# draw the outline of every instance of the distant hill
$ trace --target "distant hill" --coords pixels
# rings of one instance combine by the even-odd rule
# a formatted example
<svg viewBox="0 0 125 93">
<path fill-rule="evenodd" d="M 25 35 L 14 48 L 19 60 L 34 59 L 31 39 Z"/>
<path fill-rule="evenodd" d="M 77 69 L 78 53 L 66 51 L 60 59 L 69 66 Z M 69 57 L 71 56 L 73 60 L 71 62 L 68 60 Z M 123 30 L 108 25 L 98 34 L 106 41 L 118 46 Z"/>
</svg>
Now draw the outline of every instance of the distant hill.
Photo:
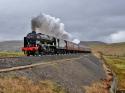
<svg viewBox="0 0 125 93">
<path fill-rule="evenodd" d="M 100 51 L 104 54 L 107 55 L 112 55 L 121 56 L 125 56 L 125 42 L 117 43 L 113 43 L 109 44 L 101 42 L 96 41 L 92 42 L 94 41 L 86 42 L 82 41 L 80 44 L 89 46 L 93 51 L 93 52 L 97 52 L 96 53 Z"/>
<path fill-rule="evenodd" d="M 81 41 L 80 44 L 83 45 L 87 46 L 100 45 L 106 45 L 106 43 L 98 41 Z"/>
<path fill-rule="evenodd" d="M 19 40 L 21 41 L 18 40 L 16 41 L 6 41 L 0 42 L 0 51 L 21 51 L 21 47 L 23 46 L 23 41 Z"/>
</svg>

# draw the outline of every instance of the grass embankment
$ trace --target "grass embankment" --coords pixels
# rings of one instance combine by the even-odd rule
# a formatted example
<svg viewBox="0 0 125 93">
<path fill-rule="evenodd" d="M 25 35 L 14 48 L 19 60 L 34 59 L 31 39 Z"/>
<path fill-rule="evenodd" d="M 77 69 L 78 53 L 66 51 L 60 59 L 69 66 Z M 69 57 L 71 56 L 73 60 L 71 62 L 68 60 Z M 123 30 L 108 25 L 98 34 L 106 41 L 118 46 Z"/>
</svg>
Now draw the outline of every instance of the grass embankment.
<svg viewBox="0 0 125 93">
<path fill-rule="evenodd" d="M 104 57 L 107 63 L 116 74 L 118 81 L 118 89 L 125 89 L 125 57 L 109 56 L 106 56 Z"/>
<path fill-rule="evenodd" d="M 0 57 L 13 57 L 24 56 L 24 53 L 22 52 L 0 52 Z"/>
<path fill-rule="evenodd" d="M 105 89 L 104 83 L 101 81 L 97 82 L 93 82 L 95 83 L 91 84 L 91 86 L 86 86 L 83 88 L 87 91 L 84 93 L 110 93 L 108 91 L 110 90 Z"/>
<path fill-rule="evenodd" d="M 38 82 L 37 84 L 32 82 L 32 81 L 27 79 L 23 77 L 19 78 L 17 77 L 13 77 L 15 78 L 0 78 L 0 93 L 65 93 L 63 89 L 59 86 L 51 81 L 47 80 Z"/>
<path fill-rule="evenodd" d="M 100 44 L 90 45 L 90 46 L 92 49 L 94 54 L 98 56 L 100 56 L 100 54 L 101 52 L 104 58 L 107 63 L 116 74 L 116 75 L 118 79 L 118 89 L 125 89 L 125 43 L 123 42 L 124 43 L 120 43 L 106 44 Z"/>
</svg>

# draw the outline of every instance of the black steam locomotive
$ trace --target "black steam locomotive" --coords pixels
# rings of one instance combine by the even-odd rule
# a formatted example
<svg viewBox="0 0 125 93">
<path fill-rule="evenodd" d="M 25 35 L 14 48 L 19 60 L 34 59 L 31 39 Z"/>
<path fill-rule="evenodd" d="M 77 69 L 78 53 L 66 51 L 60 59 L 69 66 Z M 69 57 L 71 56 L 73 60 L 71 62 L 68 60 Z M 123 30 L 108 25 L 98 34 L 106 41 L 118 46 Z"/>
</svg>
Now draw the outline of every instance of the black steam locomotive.
<svg viewBox="0 0 125 93">
<path fill-rule="evenodd" d="M 81 46 L 82 45 L 79 45 L 69 41 L 56 38 L 51 36 L 45 35 L 41 33 L 37 33 L 34 31 L 33 31 L 30 33 L 26 35 L 28 36 L 24 37 L 24 48 L 23 46 L 22 51 L 24 51 L 24 53 L 28 56 L 33 55 L 31 56 L 42 55 L 49 55 L 60 54 L 64 54 L 79 53 L 91 53 L 91 52 L 90 48 Z"/>
</svg>

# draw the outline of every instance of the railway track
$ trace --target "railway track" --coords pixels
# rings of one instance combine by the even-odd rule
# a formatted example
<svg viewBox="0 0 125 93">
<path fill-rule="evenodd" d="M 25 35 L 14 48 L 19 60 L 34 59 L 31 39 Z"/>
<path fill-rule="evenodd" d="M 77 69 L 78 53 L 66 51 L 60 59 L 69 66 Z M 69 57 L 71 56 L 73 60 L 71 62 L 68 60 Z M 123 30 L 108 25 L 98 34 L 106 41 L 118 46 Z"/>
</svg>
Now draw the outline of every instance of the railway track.
<svg viewBox="0 0 125 93">
<path fill-rule="evenodd" d="M 53 56 L 61 56 L 65 55 L 63 56 L 68 55 L 66 56 L 71 55 L 85 55 L 86 57 L 87 53 L 85 54 L 81 53 L 83 54 L 64 54 L 52 55 L 48 55 L 36 56 L 21 56 L 9 57 L 0 57 L 0 59 L 9 59 L 13 58 L 11 59 L 18 58 L 29 58 L 36 57 L 36 58 L 40 57 Z M 89 53 L 88 52 L 88 54 L 89 54 Z"/>
<path fill-rule="evenodd" d="M 0 68 L 0 73 L 14 71 L 19 70 L 32 68 L 37 66 L 46 65 L 51 65 L 64 62 L 69 62 L 73 60 L 77 60 L 83 57 L 81 56 L 83 55 L 77 55 L 76 57 L 72 56 L 70 56 L 66 58 L 64 58 L 68 55 L 63 56 L 63 57 L 58 59 L 56 56 L 48 56 L 36 57 L 14 57 L 0 58 L 0 60 L 5 60 L 6 61 L 7 60 L 12 60 L 12 62 L 10 61 L 11 67 L 10 65 L 2 68 Z M 17 60 L 17 63 L 19 63 L 23 60 L 25 60 L 26 59 L 31 59 L 29 61 L 32 60 L 33 61 L 38 61 L 36 62 L 29 62 L 27 61 L 29 60 L 26 60 L 24 64 L 20 65 L 22 64 L 14 65 L 12 64 L 14 64 L 13 61 L 16 63 L 14 60 Z M 46 57 L 48 58 L 51 57 L 49 58 L 53 60 L 48 60 L 50 59 L 46 60 L 39 60 L 43 58 Z M 56 57 L 55 59 L 53 58 Z M 1 65 L 1 61 L 0 62 Z M 38 58 L 40 59 L 37 59 Z"/>
<path fill-rule="evenodd" d="M 55 55 L 44 55 L 40 56 L 20 56 L 8 57 L 0 57 L 0 59 L 10 59 L 13 58 L 11 59 L 18 58 L 31 58 L 36 57 L 36 58 L 40 57 L 53 56 L 57 56 Z M 73 55 L 73 54 L 72 53 L 72 55 Z"/>
</svg>

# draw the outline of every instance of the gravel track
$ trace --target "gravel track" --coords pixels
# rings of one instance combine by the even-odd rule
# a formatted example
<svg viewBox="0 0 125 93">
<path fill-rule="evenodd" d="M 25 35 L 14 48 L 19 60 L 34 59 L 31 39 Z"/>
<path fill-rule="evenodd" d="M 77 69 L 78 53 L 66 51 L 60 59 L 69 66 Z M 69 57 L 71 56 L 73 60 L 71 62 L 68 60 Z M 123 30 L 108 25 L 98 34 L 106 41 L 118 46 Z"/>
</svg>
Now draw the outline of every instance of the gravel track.
<svg viewBox="0 0 125 93">
<path fill-rule="evenodd" d="M 4 58 L 0 58 L 0 69 L 10 68 L 20 66 L 32 65 L 33 64 L 46 62 L 51 61 L 57 60 L 70 58 L 74 58 L 75 56 L 75 58 L 80 56 L 80 54 L 75 55 L 73 54 L 71 55 L 57 55 L 59 56 L 55 55 L 42 56 L 38 57 L 39 56 L 35 57 L 9 57 L 5 58 L 4 56 Z"/>
<path fill-rule="evenodd" d="M 28 65 L 29 64 L 22 66 L 16 66 L 2 69 L 0 69 L 0 73 L 5 72 L 13 71 L 25 69 L 31 68 L 42 65 L 49 65 L 50 64 L 51 65 L 61 62 L 69 61 L 76 60 L 80 59 L 82 57 L 78 57 L 76 58 L 72 58 L 66 59 L 68 58 L 64 59 L 59 60 L 59 59 L 54 61 L 44 62 L 35 63 Z"/>
</svg>

